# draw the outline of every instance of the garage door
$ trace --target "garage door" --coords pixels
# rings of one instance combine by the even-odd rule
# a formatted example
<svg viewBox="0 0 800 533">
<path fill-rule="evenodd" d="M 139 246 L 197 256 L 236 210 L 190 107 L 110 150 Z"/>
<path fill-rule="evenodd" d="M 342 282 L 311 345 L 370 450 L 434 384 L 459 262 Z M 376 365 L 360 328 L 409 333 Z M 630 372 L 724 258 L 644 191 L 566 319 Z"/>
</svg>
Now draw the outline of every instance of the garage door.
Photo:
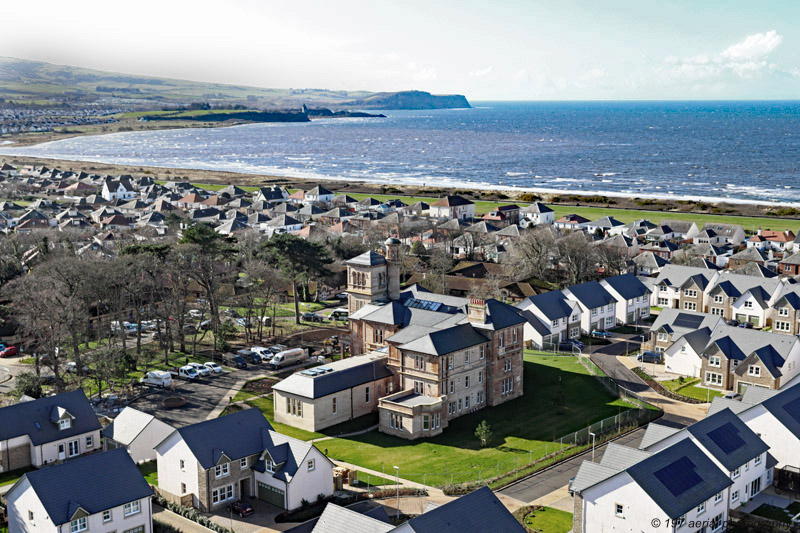
<svg viewBox="0 0 800 533">
<path fill-rule="evenodd" d="M 748 383 L 740 382 L 738 383 L 737 392 L 740 394 L 744 394 L 746 388 L 751 385 Z"/>
<path fill-rule="evenodd" d="M 285 509 L 285 494 L 283 490 L 276 488 L 260 482 L 257 483 L 258 490 L 258 498 L 271 504 Z"/>
</svg>

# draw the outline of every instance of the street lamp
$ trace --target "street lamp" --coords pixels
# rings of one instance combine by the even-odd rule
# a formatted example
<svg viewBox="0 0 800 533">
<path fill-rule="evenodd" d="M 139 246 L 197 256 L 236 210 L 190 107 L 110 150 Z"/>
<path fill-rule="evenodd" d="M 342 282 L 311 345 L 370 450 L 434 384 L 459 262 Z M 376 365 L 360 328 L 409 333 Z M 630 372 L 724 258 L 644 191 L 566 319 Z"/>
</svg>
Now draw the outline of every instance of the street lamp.
<svg viewBox="0 0 800 533">
<path fill-rule="evenodd" d="M 592 462 L 596 461 L 595 460 L 595 444 L 596 434 L 590 431 L 589 435 L 592 439 Z"/>
<path fill-rule="evenodd" d="M 399 522 L 400 509 L 399 502 L 399 495 L 400 497 L 399 491 L 400 487 L 399 482 L 399 467 L 397 466 L 392 467 L 395 469 L 396 473 L 396 481 L 397 507 L 396 518 Z"/>
</svg>

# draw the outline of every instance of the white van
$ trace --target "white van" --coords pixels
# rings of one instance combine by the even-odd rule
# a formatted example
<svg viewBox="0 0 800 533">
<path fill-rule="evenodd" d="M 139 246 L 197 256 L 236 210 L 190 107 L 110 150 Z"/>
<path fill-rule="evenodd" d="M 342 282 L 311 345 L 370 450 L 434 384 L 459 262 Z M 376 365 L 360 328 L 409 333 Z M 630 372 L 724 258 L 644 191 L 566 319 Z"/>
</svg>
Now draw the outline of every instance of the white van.
<svg viewBox="0 0 800 533">
<path fill-rule="evenodd" d="M 330 313 L 329 318 L 336 321 L 347 321 L 349 316 L 348 310 L 345 308 L 336 308 Z"/>
<path fill-rule="evenodd" d="M 308 361 L 308 356 L 305 349 L 299 348 L 291 349 L 280 352 L 273 357 L 269 364 L 274 369 L 293 365 Z"/>
<path fill-rule="evenodd" d="M 148 372 L 144 377 L 140 378 L 139 382 L 144 385 L 167 388 L 172 386 L 172 377 L 170 373 L 166 371 L 153 370 Z"/>
</svg>

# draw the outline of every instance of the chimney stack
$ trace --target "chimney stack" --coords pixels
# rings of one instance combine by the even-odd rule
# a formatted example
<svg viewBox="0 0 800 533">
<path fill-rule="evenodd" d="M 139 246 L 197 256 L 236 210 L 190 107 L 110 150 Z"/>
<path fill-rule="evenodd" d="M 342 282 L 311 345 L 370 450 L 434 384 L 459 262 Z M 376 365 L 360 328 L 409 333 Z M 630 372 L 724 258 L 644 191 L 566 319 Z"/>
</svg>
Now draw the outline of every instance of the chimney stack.
<svg viewBox="0 0 800 533">
<path fill-rule="evenodd" d="M 486 323 L 486 304 L 484 299 L 470 298 L 468 306 L 468 321 L 476 323 Z"/>
</svg>

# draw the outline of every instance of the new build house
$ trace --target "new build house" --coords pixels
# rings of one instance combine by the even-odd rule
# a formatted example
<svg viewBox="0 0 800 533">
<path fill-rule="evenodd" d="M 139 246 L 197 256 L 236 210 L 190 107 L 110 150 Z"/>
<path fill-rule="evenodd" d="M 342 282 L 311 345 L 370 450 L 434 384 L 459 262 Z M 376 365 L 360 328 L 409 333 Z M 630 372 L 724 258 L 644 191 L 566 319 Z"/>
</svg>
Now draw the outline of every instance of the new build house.
<svg viewBox="0 0 800 533">
<path fill-rule="evenodd" d="M 102 430 L 104 450 L 110 450 L 120 447 L 126 448 L 133 459 L 136 463 L 151 461 L 156 459 L 155 447 L 174 431 L 173 427 L 159 420 L 152 415 L 143 412 L 130 407 L 125 407 L 114 419 L 112 423 Z"/>
<path fill-rule="evenodd" d="M 6 472 L 32 466 L 39 467 L 74 458 L 101 449 L 100 435 L 101 425 L 82 389 L 29 401 L 25 401 L 0 409 L 0 471 Z"/>
<path fill-rule="evenodd" d="M 277 433 L 258 409 L 249 409 L 178 429 L 156 446 L 159 492 L 168 500 L 197 508 L 205 512 L 222 508 L 233 501 L 250 497 L 256 497 L 280 508 L 293 509 L 301 506 L 302 500 L 315 501 L 320 493 L 325 496 L 333 494 L 333 463 L 312 444 Z"/>
<path fill-rule="evenodd" d="M 149 533 L 153 532 L 151 502 L 152 490 L 126 451 L 120 449 L 94 454 L 24 474 L 5 495 L 9 525 L 8 533 L 37 532 L 51 532 L 75 533 L 109 531 L 121 533 Z"/>
</svg>

